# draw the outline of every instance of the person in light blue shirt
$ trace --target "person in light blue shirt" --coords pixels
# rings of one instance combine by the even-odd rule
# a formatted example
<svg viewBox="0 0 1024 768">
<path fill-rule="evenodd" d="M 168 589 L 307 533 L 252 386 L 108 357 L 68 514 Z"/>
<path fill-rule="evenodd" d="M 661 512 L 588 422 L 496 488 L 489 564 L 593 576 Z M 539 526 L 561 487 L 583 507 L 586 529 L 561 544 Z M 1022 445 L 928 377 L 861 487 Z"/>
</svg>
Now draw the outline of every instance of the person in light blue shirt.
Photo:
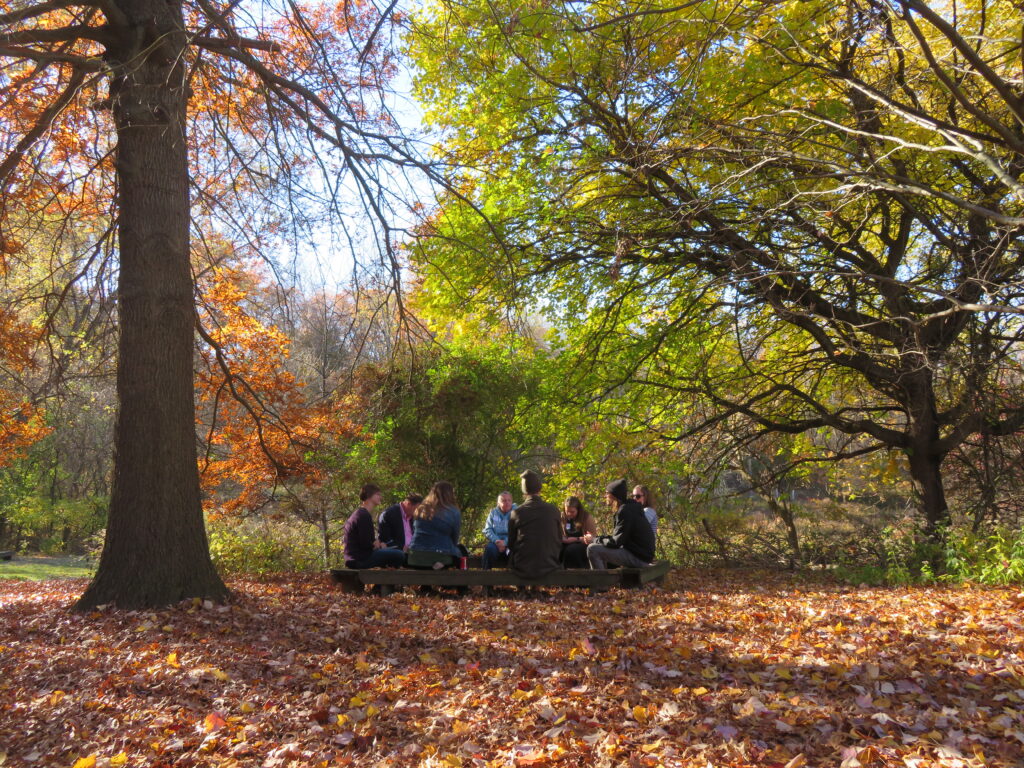
<svg viewBox="0 0 1024 768">
<path fill-rule="evenodd" d="M 483 535 L 486 540 L 482 560 L 483 569 L 508 566 L 510 551 L 508 546 L 509 522 L 512 510 L 516 508 L 509 491 L 502 491 L 497 498 L 497 506 L 489 512 L 483 531 Z"/>
</svg>

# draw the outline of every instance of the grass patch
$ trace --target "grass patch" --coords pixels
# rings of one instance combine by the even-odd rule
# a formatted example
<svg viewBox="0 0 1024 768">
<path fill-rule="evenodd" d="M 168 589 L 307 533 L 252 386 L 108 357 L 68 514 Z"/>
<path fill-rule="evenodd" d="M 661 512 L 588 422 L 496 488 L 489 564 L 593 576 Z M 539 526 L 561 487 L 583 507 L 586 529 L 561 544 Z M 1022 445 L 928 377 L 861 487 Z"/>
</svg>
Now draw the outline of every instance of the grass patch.
<svg viewBox="0 0 1024 768">
<path fill-rule="evenodd" d="M 7 579 L 25 581 L 33 581 L 64 578 L 89 578 L 95 573 L 95 564 L 82 558 L 65 557 L 21 556 L 16 556 L 10 561 L 0 561 L 0 580 Z"/>
</svg>

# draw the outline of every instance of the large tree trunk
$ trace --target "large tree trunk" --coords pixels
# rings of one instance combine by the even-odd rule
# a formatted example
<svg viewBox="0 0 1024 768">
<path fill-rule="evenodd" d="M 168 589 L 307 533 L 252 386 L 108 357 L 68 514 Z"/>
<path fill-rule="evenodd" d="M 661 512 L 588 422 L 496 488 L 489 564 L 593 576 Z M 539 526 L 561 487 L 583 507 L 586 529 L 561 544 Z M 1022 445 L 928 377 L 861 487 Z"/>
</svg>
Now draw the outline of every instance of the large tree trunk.
<svg viewBox="0 0 1024 768">
<path fill-rule="evenodd" d="M 123 47 L 111 46 L 107 52 L 116 73 L 111 86 L 111 105 L 118 132 L 116 167 L 118 183 L 120 272 L 118 293 L 120 330 L 117 390 L 120 406 L 115 431 L 114 473 L 106 539 L 97 574 L 77 605 L 80 610 L 109 602 L 125 608 L 156 607 L 191 597 L 225 598 L 228 592 L 210 560 L 201 507 L 196 451 L 193 372 L 194 300 L 189 254 L 189 180 L 185 134 L 184 36 L 180 4 L 163 0 L 115 0 L 128 21 L 122 35 Z"/>
<path fill-rule="evenodd" d="M 935 542 L 942 540 L 943 532 L 949 521 L 949 512 L 944 492 L 941 465 L 945 456 L 937 451 L 940 438 L 934 393 L 930 379 L 923 373 L 921 382 L 911 390 L 910 395 L 907 454 L 911 479 L 925 525 L 925 533 Z"/>
</svg>

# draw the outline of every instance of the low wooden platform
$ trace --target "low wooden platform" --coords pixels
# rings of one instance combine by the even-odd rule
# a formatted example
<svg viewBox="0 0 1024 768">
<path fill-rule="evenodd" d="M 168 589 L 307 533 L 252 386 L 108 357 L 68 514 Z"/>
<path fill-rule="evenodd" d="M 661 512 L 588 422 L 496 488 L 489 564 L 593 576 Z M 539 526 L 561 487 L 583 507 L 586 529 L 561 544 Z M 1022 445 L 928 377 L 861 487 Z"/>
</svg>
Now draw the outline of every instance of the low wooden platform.
<svg viewBox="0 0 1024 768">
<path fill-rule="evenodd" d="M 399 586 L 482 587 L 486 594 L 492 587 L 505 586 L 528 587 L 581 587 L 600 590 L 616 587 L 636 588 L 663 579 L 672 566 L 666 561 L 659 561 L 645 568 L 619 568 L 607 570 L 575 569 L 558 570 L 540 579 L 524 579 L 507 569 L 480 570 L 472 569 L 465 570 L 369 569 L 362 570 L 342 569 L 330 569 L 331 578 L 347 592 L 362 593 L 366 585 L 380 585 L 384 594 Z"/>
</svg>

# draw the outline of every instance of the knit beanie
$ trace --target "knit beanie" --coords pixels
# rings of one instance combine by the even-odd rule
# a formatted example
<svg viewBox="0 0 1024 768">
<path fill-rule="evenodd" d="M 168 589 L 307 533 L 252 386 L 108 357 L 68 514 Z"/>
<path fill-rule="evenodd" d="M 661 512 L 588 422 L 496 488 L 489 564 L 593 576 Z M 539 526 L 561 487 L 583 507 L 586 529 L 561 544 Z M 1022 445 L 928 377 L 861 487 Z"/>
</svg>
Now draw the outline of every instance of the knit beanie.
<svg viewBox="0 0 1024 768">
<path fill-rule="evenodd" d="M 614 497 L 621 502 L 624 503 L 628 500 L 628 485 L 625 478 L 621 478 L 610 483 L 606 487 L 606 492 Z"/>
<path fill-rule="evenodd" d="M 531 470 L 527 470 L 520 474 L 523 493 L 530 495 L 538 494 L 541 491 L 542 483 L 540 476 Z"/>
</svg>

